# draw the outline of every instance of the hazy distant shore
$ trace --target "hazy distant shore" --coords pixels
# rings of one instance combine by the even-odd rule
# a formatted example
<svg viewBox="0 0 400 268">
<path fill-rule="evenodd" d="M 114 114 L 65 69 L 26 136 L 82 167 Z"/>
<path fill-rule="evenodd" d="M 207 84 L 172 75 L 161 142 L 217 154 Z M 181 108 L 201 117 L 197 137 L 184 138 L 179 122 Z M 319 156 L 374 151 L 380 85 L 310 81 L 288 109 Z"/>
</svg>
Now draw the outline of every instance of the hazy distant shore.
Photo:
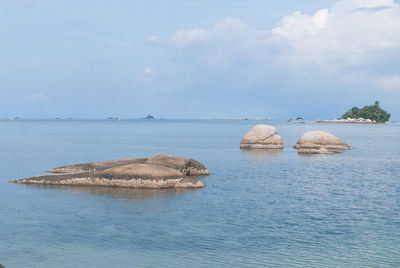
<svg viewBox="0 0 400 268">
<path fill-rule="evenodd" d="M 365 119 L 359 118 L 361 119 L 345 119 L 327 120 L 317 120 L 316 123 L 335 123 L 360 124 L 383 124 L 385 123 L 373 121 L 369 119 Z"/>
</svg>

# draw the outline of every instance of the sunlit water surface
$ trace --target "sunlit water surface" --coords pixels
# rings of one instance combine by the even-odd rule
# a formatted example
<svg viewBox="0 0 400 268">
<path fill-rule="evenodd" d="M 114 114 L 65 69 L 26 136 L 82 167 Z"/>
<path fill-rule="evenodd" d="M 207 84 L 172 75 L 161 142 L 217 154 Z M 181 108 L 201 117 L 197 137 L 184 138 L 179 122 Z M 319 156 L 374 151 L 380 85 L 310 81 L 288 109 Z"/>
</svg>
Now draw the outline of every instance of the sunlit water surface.
<svg viewBox="0 0 400 268">
<path fill-rule="evenodd" d="M 15 267 L 249 267 L 275 266 L 342 267 L 367 266 L 400 267 L 400 125 L 380 125 L 296 124 L 279 121 L 158 120 L 104 121 L 21 121 L 0 121 L 0 262 L 8 268 Z M 146 157 L 158 153 L 179 155 L 200 160 L 211 170 L 211 176 L 200 179 L 208 186 L 202 189 L 186 191 L 164 190 L 159 191 L 88 187 L 68 187 L 58 188 L 11 184 L 8 180 L 42 174 L 46 170 L 62 165 L 130 157 Z M 300 136 L 308 130 L 327 130 L 351 145 L 353 149 L 337 155 L 300 156 L 292 147 Z M 242 136 L 256 123 L 274 124 L 285 142 L 285 151 L 273 153 L 240 151 L 239 144 Z"/>
</svg>

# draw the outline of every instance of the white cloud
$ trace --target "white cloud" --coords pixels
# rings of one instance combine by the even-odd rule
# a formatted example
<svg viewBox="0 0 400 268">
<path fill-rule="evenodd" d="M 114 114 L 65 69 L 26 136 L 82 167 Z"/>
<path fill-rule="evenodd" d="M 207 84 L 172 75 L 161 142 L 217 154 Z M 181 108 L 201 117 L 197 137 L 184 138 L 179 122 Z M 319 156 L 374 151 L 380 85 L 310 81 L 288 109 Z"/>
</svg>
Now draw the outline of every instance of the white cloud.
<svg viewBox="0 0 400 268">
<path fill-rule="evenodd" d="M 45 97 L 43 93 L 42 92 L 38 92 L 40 93 L 37 93 L 30 95 L 25 96 L 25 101 L 34 103 L 37 102 L 42 101 L 44 98 Z"/>
<path fill-rule="evenodd" d="M 385 76 L 380 78 L 377 80 L 378 82 L 377 84 L 384 89 L 391 90 L 400 90 L 400 75 L 388 75 L 390 76 Z"/>
<path fill-rule="evenodd" d="M 186 48 L 189 53 L 186 58 L 191 58 L 195 57 L 199 60 L 215 66 L 227 66 L 232 62 L 256 58 L 258 60 L 266 55 L 266 47 L 268 44 L 268 39 L 270 35 L 269 31 L 262 31 L 254 29 L 242 21 L 231 17 L 228 17 L 215 23 L 209 28 L 179 29 L 172 37 L 169 41 L 169 44 L 176 48 L 179 54 L 183 53 Z"/>
<path fill-rule="evenodd" d="M 155 72 L 152 68 L 148 67 L 146 67 L 142 73 L 137 76 L 137 80 L 139 81 L 148 82 L 152 81 L 155 77 Z"/>
<path fill-rule="evenodd" d="M 148 42 L 158 42 L 160 40 L 158 36 L 156 35 L 151 35 L 153 36 L 149 36 L 147 39 Z"/>
<path fill-rule="evenodd" d="M 396 49 L 400 49 L 400 6 L 392 0 L 340 0 L 330 9 L 321 10 L 310 16 L 296 12 L 282 19 L 279 26 L 272 30 L 273 36 L 281 42 L 286 43 L 293 49 L 290 57 L 296 59 L 297 63 L 305 63 L 326 65 L 327 64 L 342 64 L 352 66 L 368 63 L 382 57 Z"/>
<path fill-rule="evenodd" d="M 382 91 L 400 91 L 400 79 L 398 74 L 393 75 L 393 68 L 399 68 L 400 56 L 400 5 L 393 0 L 340 0 L 330 7 L 318 10 L 312 14 L 307 14 L 297 11 L 282 18 L 275 27 L 267 29 L 255 29 L 243 21 L 229 17 L 216 22 L 209 27 L 177 30 L 167 43 L 173 50 L 173 62 L 186 63 L 188 67 L 197 66 L 190 69 L 197 79 L 201 79 L 203 73 L 218 75 L 238 70 L 252 81 L 270 81 L 280 76 L 289 78 L 288 83 L 309 83 L 311 91 L 317 90 L 316 83 L 324 84 L 323 88 L 342 91 L 345 95 L 347 90 Z"/>
<path fill-rule="evenodd" d="M 188 30 L 184 30 L 182 29 L 177 31 L 173 37 L 172 36 L 171 42 L 175 45 L 179 47 L 188 46 L 186 45 L 200 41 L 206 41 L 209 37 L 209 31 L 208 29 L 204 29 L 196 28 L 197 29 Z"/>
<path fill-rule="evenodd" d="M 0 68 L 0 74 L 2 74 L 6 72 L 5 69 Z"/>
<path fill-rule="evenodd" d="M 303 15 L 301 12 L 297 11 L 291 15 L 284 18 L 281 22 L 281 26 L 278 27 L 272 30 L 273 34 L 284 36 L 290 40 L 293 40 L 302 36 L 308 36 L 317 34 L 322 29 L 326 28 L 329 15 L 329 9 L 324 9 L 317 12 L 312 16 Z"/>
<path fill-rule="evenodd" d="M 252 28 L 245 23 L 235 18 L 228 17 L 213 24 L 211 28 L 197 28 L 189 30 L 181 29 L 177 31 L 171 39 L 172 44 L 177 47 L 183 47 L 198 43 L 223 43 L 229 46 L 234 46 L 238 43 L 244 48 L 248 47 L 248 44 L 263 42 L 268 35 L 268 31 L 259 31 Z"/>
<path fill-rule="evenodd" d="M 383 10 L 392 8 L 393 7 L 389 6 L 381 5 L 383 6 L 367 7 L 363 7 L 357 8 L 351 11 L 354 12 L 377 12 Z"/>
<path fill-rule="evenodd" d="M 257 58 L 275 62 L 286 67 L 317 66 L 335 70 L 345 67 L 355 66 L 387 60 L 400 51 L 400 6 L 392 0 L 342 0 L 337 2 L 330 9 L 322 9 L 311 15 L 304 14 L 299 11 L 284 17 L 275 28 L 262 30 L 254 29 L 242 21 L 229 17 L 215 23 L 209 28 L 180 29 L 170 38 L 170 43 L 175 47 L 180 49 L 192 46 L 204 46 L 202 53 L 209 57 L 211 53 L 214 58 L 225 58 L 241 56 L 253 59 Z"/>
</svg>

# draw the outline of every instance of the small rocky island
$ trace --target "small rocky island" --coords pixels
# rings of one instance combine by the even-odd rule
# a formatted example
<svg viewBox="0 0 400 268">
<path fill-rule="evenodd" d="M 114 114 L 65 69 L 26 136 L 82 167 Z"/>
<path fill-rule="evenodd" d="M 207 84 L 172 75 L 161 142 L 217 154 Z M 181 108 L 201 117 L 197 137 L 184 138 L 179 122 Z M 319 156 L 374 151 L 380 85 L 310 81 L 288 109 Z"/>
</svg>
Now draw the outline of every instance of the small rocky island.
<svg viewBox="0 0 400 268">
<path fill-rule="evenodd" d="M 347 119 L 342 119 L 324 120 L 318 120 L 315 122 L 320 123 L 344 123 L 361 124 L 382 124 L 379 122 L 377 122 L 370 119 L 360 118 L 345 118 Z"/>
<path fill-rule="evenodd" d="M 347 150 L 352 148 L 347 144 L 338 139 L 337 137 L 327 132 L 323 131 L 311 131 L 305 133 L 297 142 L 294 146 L 295 149 L 297 149 L 299 154 L 325 154 L 340 153 L 340 150 Z"/>
<path fill-rule="evenodd" d="M 206 186 L 194 177 L 205 176 L 210 174 L 207 168 L 201 163 L 195 160 L 177 156 L 170 156 L 159 154 L 149 158 L 132 158 L 90 163 L 69 165 L 56 168 L 48 171 L 50 174 L 9 181 L 15 183 L 49 185 L 91 186 L 127 187 L 130 188 L 151 188 L 155 189 L 168 188 L 200 188 Z"/>
<path fill-rule="evenodd" d="M 365 106 L 362 108 L 354 107 L 342 115 L 340 119 L 328 120 L 317 120 L 317 123 L 343 123 L 366 124 L 380 124 L 385 123 L 389 120 L 391 115 L 381 108 L 379 102 L 377 101 L 373 104 L 375 105 Z"/>
<path fill-rule="evenodd" d="M 280 150 L 284 148 L 283 144 L 282 139 L 279 135 L 275 127 L 268 125 L 260 124 L 253 127 L 242 139 L 240 145 L 240 149 L 259 149 L 276 150 Z"/>
</svg>

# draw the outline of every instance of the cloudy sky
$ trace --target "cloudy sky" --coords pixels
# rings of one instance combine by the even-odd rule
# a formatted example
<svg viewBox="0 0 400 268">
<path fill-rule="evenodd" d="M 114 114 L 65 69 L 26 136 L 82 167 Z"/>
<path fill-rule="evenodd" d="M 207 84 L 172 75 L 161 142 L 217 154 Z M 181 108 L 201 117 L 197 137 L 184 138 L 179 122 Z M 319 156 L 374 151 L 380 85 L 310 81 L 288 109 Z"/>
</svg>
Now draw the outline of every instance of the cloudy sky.
<svg viewBox="0 0 400 268">
<path fill-rule="evenodd" d="M 337 117 L 353 106 L 362 106 L 379 100 L 384 108 L 392 113 L 392 119 L 400 120 L 400 3 L 396 0 L 267 0 L 191 0 L 147 1 L 123 0 L 106 1 L 92 0 L 0 0 L 0 118 L 14 116 L 34 118 L 71 117 L 91 118 L 113 116 L 125 118 L 138 118 L 150 113 L 158 117 L 173 118 L 256 117 L 286 118 L 300 116 L 310 119 L 329 119 Z"/>
</svg>

